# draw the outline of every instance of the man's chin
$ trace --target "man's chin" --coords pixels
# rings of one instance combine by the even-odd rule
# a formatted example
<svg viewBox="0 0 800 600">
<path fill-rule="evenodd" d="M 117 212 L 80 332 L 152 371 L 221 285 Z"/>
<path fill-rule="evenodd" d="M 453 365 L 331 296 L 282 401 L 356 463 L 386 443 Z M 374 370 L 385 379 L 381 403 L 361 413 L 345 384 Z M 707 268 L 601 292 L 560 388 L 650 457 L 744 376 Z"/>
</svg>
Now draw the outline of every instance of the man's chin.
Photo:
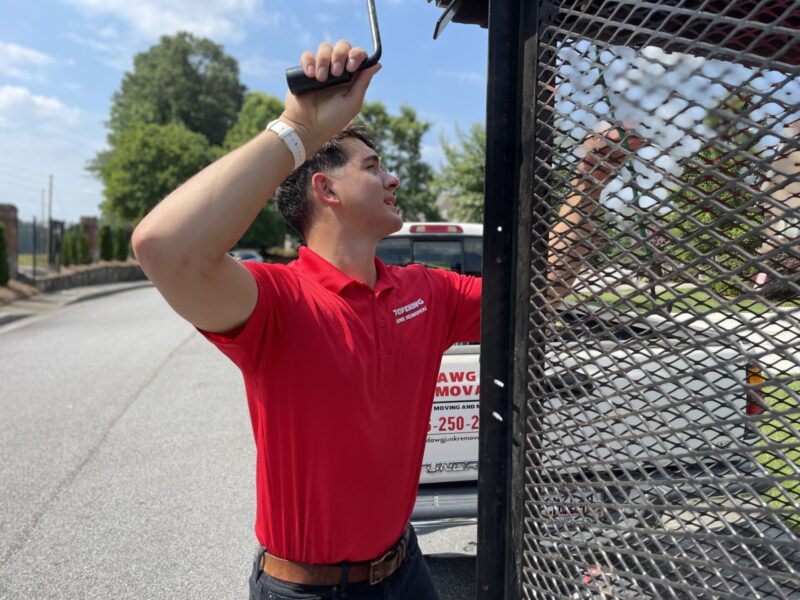
<svg viewBox="0 0 800 600">
<path fill-rule="evenodd" d="M 380 224 L 376 223 L 373 223 L 372 230 L 378 236 L 378 240 L 383 239 L 388 236 L 401 230 L 403 225 L 403 220 L 401 214 L 394 214 L 393 217 L 380 219 Z"/>
<path fill-rule="evenodd" d="M 398 213 L 396 216 L 395 222 L 395 226 L 393 230 L 389 233 L 394 233 L 401 230 L 401 229 L 403 225 L 403 220 L 402 213 Z"/>
</svg>

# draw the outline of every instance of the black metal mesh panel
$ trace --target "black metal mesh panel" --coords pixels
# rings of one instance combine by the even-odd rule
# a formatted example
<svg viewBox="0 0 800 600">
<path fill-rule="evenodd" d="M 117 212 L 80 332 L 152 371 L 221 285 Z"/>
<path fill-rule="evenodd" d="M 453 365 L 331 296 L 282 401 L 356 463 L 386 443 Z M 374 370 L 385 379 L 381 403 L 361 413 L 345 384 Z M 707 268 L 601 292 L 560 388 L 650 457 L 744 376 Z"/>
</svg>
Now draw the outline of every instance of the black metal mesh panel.
<svg viewBox="0 0 800 600">
<path fill-rule="evenodd" d="M 534 235 L 527 368 L 523 583 L 527 598 L 800 598 L 800 132 L 800 0 L 763 1 L 673 0 L 659 2 L 570 0 L 553 5 L 539 31 L 536 68 L 535 148 L 533 199 L 533 232 L 549 231 L 546 245 Z"/>
</svg>

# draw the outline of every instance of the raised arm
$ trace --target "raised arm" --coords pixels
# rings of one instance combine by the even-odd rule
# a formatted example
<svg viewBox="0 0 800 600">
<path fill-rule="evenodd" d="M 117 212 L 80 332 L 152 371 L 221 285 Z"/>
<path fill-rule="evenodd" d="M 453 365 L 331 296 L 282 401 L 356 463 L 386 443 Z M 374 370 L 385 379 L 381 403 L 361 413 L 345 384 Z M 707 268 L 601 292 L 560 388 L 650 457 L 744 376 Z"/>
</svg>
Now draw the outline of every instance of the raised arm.
<svg viewBox="0 0 800 600">
<path fill-rule="evenodd" d="M 636 136 L 628 135 L 622 140 L 619 130 L 608 125 L 586 139 L 580 149 L 581 160 L 578 165 L 576 176 L 570 183 L 570 190 L 565 201 L 560 207 L 558 217 L 550 232 L 548 261 L 550 265 L 548 276 L 555 301 L 571 292 L 571 287 L 579 272 L 585 265 L 584 257 L 593 249 L 592 242 L 594 227 L 592 216 L 597 207 L 601 191 L 617 170 L 622 167 L 629 153 L 641 147 L 644 141 Z"/>
<path fill-rule="evenodd" d="M 256 283 L 248 270 L 227 254 L 250 225 L 281 183 L 293 171 L 294 156 L 276 134 L 270 131 L 262 133 L 246 144 L 213 163 L 169 195 L 142 220 L 133 233 L 132 243 L 134 251 L 145 273 L 176 312 L 196 326 L 212 332 L 227 331 L 245 322 L 254 309 L 257 299 Z M 360 110 L 370 80 L 380 67 L 376 65 L 357 74 L 352 83 L 299 97 L 287 93 L 284 111 L 280 119 L 295 129 L 304 145 L 306 156 L 310 156 L 348 124 Z M 327 44 L 321 45 L 316 56 L 310 52 L 303 53 L 302 63 L 308 75 L 324 81 L 330 72 L 338 76 L 343 70 L 356 71 L 367 55 L 366 51 L 341 40 L 334 48 Z"/>
</svg>

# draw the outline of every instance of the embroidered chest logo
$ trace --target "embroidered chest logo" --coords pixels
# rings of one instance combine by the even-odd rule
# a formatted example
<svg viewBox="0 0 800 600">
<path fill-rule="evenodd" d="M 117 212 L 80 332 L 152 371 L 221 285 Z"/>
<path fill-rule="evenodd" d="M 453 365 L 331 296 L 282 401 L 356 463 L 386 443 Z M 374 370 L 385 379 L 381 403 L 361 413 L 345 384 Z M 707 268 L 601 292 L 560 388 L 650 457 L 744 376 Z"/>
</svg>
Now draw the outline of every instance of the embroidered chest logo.
<svg viewBox="0 0 800 600">
<path fill-rule="evenodd" d="M 406 322 L 423 314 L 427 311 L 428 308 L 423 299 L 420 298 L 415 301 L 395 309 L 392 311 L 395 317 L 395 321 L 397 324 Z"/>
</svg>

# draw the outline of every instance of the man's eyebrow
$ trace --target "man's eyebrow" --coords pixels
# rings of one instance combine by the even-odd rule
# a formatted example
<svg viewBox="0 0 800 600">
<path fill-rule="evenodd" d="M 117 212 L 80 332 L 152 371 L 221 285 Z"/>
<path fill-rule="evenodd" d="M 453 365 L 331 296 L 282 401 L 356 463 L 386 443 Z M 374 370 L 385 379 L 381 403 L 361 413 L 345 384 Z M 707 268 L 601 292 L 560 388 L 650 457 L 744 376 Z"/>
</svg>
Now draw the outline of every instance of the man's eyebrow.
<svg viewBox="0 0 800 600">
<path fill-rule="evenodd" d="M 374 160 L 380 163 L 380 158 L 376 153 L 375 155 L 374 153 L 367 156 L 362 159 L 362 165 L 366 165 L 369 162 Z"/>
</svg>

